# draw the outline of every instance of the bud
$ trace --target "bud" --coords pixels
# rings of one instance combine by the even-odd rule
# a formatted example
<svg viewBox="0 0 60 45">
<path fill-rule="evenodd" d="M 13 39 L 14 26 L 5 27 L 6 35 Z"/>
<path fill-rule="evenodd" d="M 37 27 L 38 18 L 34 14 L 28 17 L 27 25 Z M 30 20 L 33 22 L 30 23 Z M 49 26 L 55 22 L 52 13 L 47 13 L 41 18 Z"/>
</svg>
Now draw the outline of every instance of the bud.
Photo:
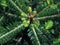
<svg viewBox="0 0 60 45">
<path fill-rule="evenodd" d="M 32 8 L 30 7 L 28 7 L 28 11 L 31 12 L 32 12 Z"/>
<path fill-rule="evenodd" d="M 34 9 L 33 14 L 37 14 L 37 11 L 35 10 Z"/>
<path fill-rule="evenodd" d="M 26 18 L 21 18 L 22 21 L 26 20 Z"/>
<path fill-rule="evenodd" d="M 28 27 L 28 26 L 30 23 L 29 19 L 28 21 L 26 20 L 23 21 L 24 27 Z"/>
<path fill-rule="evenodd" d="M 30 20 L 28 20 L 27 22 L 29 25 L 30 21 Z"/>
<path fill-rule="evenodd" d="M 27 13 L 26 15 L 23 11 L 21 14 L 21 16 L 26 17 L 27 17 Z"/>
</svg>

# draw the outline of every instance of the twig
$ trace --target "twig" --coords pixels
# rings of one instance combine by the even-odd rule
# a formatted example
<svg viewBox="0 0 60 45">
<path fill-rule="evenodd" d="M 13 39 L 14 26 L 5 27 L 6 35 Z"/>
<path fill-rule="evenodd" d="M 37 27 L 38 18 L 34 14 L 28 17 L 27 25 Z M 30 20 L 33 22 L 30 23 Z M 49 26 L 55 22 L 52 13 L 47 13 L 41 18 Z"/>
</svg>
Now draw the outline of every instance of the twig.
<svg viewBox="0 0 60 45">
<path fill-rule="evenodd" d="M 0 19 L 0 23 L 4 18 L 4 17 L 3 15 Z"/>
<path fill-rule="evenodd" d="M 34 18 L 37 19 L 41 19 L 39 20 L 50 18 L 60 17 L 60 14 L 57 15 L 56 13 L 56 15 L 46 16 L 38 18 Z"/>
<path fill-rule="evenodd" d="M 9 0 L 10 4 L 11 2 L 12 4 L 13 5 L 17 8 L 19 12 L 23 12 L 12 0 Z"/>
<path fill-rule="evenodd" d="M 32 28 L 32 30 L 34 34 L 37 41 L 35 41 L 39 44 L 37 45 L 41 45 L 38 37 L 34 28 Z"/>
<path fill-rule="evenodd" d="M 17 41 L 16 45 L 18 45 L 18 43 L 20 43 L 22 39 L 22 37 L 20 37 Z"/>
<path fill-rule="evenodd" d="M 38 13 L 38 15 L 51 6 L 52 5 L 49 5 L 47 6 L 42 10 Z M 56 4 L 56 5 L 60 4 L 60 2 Z"/>
<path fill-rule="evenodd" d="M 16 17 L 20 18 L 22 17 L 15 15 L 17 14 L 13 14 L 5 12 L 5 15 L 12 16 L 10 17 L 15 17 L 16 19 Z"/>
</svg>

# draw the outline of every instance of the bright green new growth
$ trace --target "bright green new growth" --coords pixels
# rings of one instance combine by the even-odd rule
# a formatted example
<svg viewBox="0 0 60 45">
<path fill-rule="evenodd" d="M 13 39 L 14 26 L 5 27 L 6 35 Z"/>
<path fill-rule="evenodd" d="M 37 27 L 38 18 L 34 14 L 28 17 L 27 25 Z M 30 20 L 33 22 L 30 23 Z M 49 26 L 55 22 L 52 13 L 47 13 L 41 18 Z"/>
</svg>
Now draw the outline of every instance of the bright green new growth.
<svg viewBox="0 0 60 45">
<path fill-rule="evenodd" d="M 46 22 L 45 23 L 45 29 L 47 30 L 52 28 L 53 26 L 53 22 L 54 21 L 50 20 Z"/>
<path fill-rule="evenodd" d="M 34 9 L 33 14 L 37 14 L 37 11 L 35 10 Z"/>
<path fill-rule="evenodd" d="M 32 12 L 32 8 L 30 7 L 28 7 L 28 12 Z"/>
<path fill-rule="evenodd" d="M 29 19 L 28 21 L 27 18 L 27 13 L 26 15 L 23 11 L 21 14 L 22 18 L 21 19 L 24 25 L 24 27 L 28 27 L 28 26 L 30 23 Z"/>
<path fill-rule="evenodd" d="M 55 9 L 57 8 L 57 5 L 53 4 L 52 4 L 50 8 Z"/>
<path fill-rule="evenodd" d="M 24 25 L 24 27 L 28 27 L 28 26 L 30 23 L 30 21 L 25 18 L 21 18 L 22 21 Z"/>
<path fill-rule="evenodd" d="M 56 44 L 60 43 L 60 37 L 59 37 L 52 42 L 55 44 Z"/>
<path fill-rule="evenodd" d="M 30 23 L 30 21 L 29 20 L 25 20 L 23 21 L 24 27 L 28 27 Z"/>
<path fill-rule="evenodd" d="M 1 3 L 2 6 L 5 7 L 7 6 L 6 0 L 2 0 Z"/>
<path fill-rule="evenodd" d="M 26 15 L 23 11 L 21 14 L 22 17 L 27 17 L 27 13 Z"/>
<path fill-rule="evenodd" d="M 26 18 L 22 17 L 24 18 L 21 18 L 22 21 L 26 20 Z"/>
<path fill-rule="evenodd" d="M 47 6 L 47 4 L 48 3 L 44 2 L 44 6 Z"/>
<path fill-rule="evenodd" d="M 51 0 L 47 0 L 47 3 L 50 4 Z"/>
</svg>

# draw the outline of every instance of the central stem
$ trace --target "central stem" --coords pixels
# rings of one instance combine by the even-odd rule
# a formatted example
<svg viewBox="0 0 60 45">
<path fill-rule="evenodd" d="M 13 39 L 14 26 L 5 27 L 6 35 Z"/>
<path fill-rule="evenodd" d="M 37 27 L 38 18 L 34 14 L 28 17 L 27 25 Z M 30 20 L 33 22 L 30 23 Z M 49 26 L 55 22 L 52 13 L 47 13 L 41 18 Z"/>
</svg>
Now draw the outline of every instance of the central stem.
<svg viewBox="0 0 60 45">
<path fill-rule="evenodd" d="M 32 22 L 36 20 L 33 18 L 37 16 L 37 14 L 35 14 L 33 15 L 30 11 L 29 16 L 27 16 L 28 20 L 30 20 L 30 22 Z"/>
</svg>

